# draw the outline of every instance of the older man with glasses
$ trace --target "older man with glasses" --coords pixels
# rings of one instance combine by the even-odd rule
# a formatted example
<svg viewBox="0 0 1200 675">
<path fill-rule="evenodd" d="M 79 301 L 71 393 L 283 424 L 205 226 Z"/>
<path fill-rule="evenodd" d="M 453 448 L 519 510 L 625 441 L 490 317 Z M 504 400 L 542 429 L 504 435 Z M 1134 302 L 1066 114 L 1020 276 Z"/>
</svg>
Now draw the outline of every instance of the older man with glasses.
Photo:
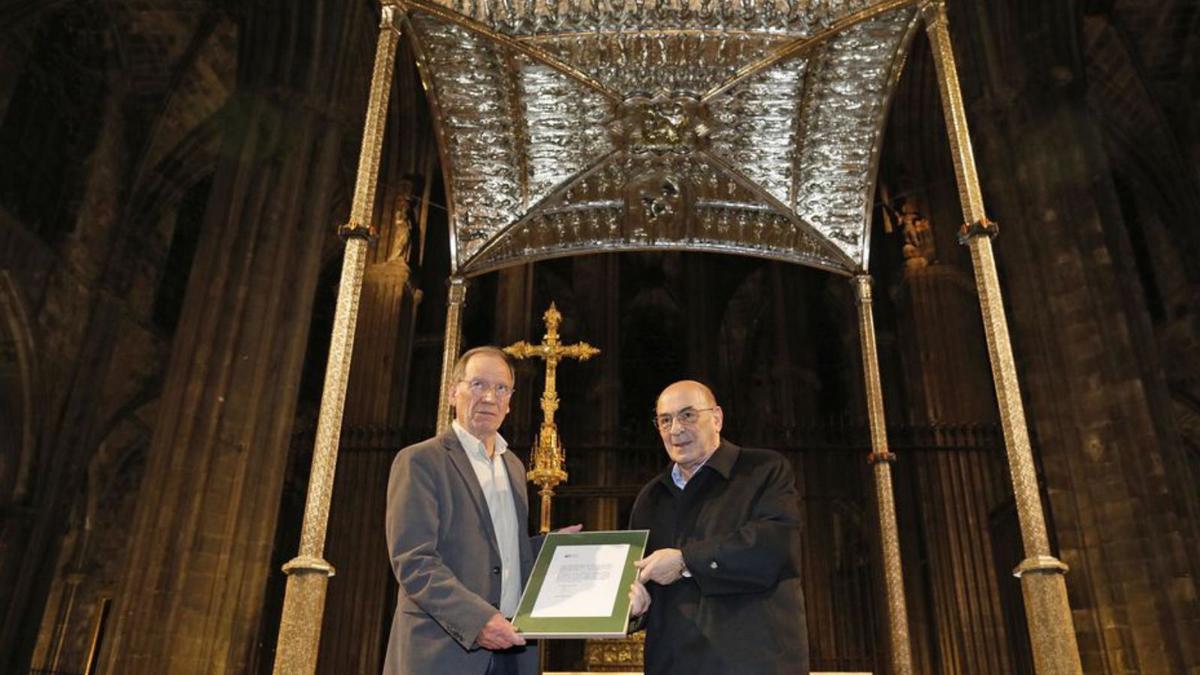
<svg viewBox="0 0 1200 675">
<path fill-rule="evenodd" d="M 668 386 L 658 397 L 653 422 L 673 463 L 642 489 L 632 508 L 630 529 L 650 529 L 646 556 L 637 563 L 639 574 L 630 591 L 633 613 L 646 628 L 645 669 L 647 675 L 685 674 L 690 675 L 805 675 L 809 674 L 805 610 L 801 580 L 801 528 L 794 474 L 788 461 L 777 452 L 739 447 L 720 437 L 724 415 L 711 390 L 697 381 L 681 381 Z"/>
<path fill-rule="evenodd" d="M 524 466 L 497 431 L 508 414 L 515 374 L 504 352 L 491 346 L 467 350 L 455 365 L 450 400 L 456 416 L 446 433 L 400 450 L 392 464 L 387 495 L 386 532 L 392 567 L 400 587 L 383 672 L 388 675 L 425 675 L 438 672 L 471 675 L 534 675 L 538 670 L 536 649 L 529 648 L 510 622 L 531 567 L 539 539 L 527 536 L 528 504 Z M 577 525 L 563 531 L 579 531 Z"/>
</svg>

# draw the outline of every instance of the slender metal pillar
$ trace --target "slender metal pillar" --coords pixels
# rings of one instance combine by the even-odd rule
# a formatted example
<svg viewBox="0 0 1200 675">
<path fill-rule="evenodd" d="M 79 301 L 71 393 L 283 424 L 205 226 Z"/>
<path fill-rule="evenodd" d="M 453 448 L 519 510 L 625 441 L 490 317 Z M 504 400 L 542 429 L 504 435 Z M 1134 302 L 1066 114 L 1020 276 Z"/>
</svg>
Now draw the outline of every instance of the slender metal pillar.
<svg viewBox="0 0 1200 675">
<path fill-rule="evenodd" d="M 869 275 L 862 274 L 854 277 L 859 324 L 859 330 L 872 450 L 869 460 L 873 467 L 878 508 L 886 594 L 892 671 L 896 675 L 912 675 L 913 670 L 901 560 L 890 465 L 896 458 L 888 449 L 882 391 L 878 363 L 872 305 L 872 281 Z"/>
<path fill-rule="evenodd" d="M 970 247 L 971 255 L 1011 475 L 1026 558 L 1013 571 L 1021 582 L 1036 672 L 1040 675 L 1081 674 L 1082 669 L 1065 582 L 1066 565 L 1051 555 L 1023 407 L 991 241 L 997 233 L 997 226 L 986 218 L 943 0 L 935 0 L 922 6 L 935 63 L 964 219 L 960 240 Z"/>
<path fill-rule="evenodd" d="M 449 280 L 449 288 L 443 352 L 443 361 L 437 419 L 437 433 L 441 434 L 450 425 L 452 418 L 449 401 L 449 396 L 452 386 L 453 368 L 460 354 L 462 341 L 461 322 L 462 310 L 465 303 L 467 287 L 467 279 L 453 275 Z"/>
<path fill-rule="evenodd" d="M 274 667 L 276 675 L 306 675 L 315 672 L 328 577 L 333 576 L 334 568 L 322 558 L 325 539 L 360 296 L 367 261 L 368 243 L 375 233 L 371 222 L 396 51 L 399 35 L 399 12 L 393 5 L 384 4 L 381 22 L 350 219 L 339 231 L 346 244 L 326 371 L 298 555 L 282 567 L 288 576 Z"/>
</svg>

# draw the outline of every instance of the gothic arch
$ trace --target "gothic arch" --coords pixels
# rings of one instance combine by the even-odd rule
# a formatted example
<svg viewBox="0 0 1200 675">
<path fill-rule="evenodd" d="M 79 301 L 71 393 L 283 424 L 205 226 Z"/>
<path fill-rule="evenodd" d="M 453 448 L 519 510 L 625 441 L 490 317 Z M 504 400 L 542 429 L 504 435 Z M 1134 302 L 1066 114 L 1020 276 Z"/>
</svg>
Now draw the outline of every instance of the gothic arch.
<svg viewBox="0 0 1200 675">
<path fill-rule="evenodd" d="M 135 233 L 153 225 L 165 213 L 177 206 L 189 189 L 212 174 L 216 167 L 222 131 L 222 119 L 218 114 L 203 121 L 183 135 L 169 152 L 165 153 L 155 166 L 142 172 L 129 200 L 127 210 L 137 226 L 129 229 Z"/>
</svg>

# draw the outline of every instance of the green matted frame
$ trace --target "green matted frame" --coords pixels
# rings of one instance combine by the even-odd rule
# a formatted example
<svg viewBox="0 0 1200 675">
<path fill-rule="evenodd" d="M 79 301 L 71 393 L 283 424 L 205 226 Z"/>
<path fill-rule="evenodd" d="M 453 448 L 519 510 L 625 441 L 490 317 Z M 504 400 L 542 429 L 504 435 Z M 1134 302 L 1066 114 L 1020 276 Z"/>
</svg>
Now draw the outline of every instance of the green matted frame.
<svg viewBox="0 0 1200 675">
<path fill-rule="evenodd" d="M 513 624 L 522 635 L 532 638 L 618 638 L 626 636 L 628 630 L 630 603 L 627 590 L 637 576 L 634 562 L 642 558 L 648 538 L 648 530 L 602 531 L 574 533 L 551 533 L 547 534 L 520 600 Z M 629 545 L 625 563 L 611 615 L 599 617 L 535 617 L 531 615 L 536 599 L 541 592 L 546 575 L 556 550 L 563 546 L 602 545 L 606 544 Z"/>
</svg>

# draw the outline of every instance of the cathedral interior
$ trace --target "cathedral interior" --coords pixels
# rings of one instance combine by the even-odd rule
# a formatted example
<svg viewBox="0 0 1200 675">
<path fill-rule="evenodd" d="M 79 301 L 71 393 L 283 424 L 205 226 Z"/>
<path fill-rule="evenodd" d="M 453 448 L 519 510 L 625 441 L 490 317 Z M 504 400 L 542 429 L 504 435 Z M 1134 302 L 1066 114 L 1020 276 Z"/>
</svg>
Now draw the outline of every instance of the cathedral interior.
<svg viewBox="0 0 1200 675">
<path fill-rule="evenodd" d="M 386 12 L 377 0 L 3 0 L 0 20 L 0 673 L 266 673 L 273 669 L 288 578 L 281 569 L 299 546 L 346 249 L 338 227 L 351 222 L 377 41 Z M 457 321 L 463 347 L 540 340 L 551 302 L 561 311 L 563 342 L 588 341 L 601 354 L 558 368 L 559 422 L 569 479 L 555 489 L 554 525 L 581 522 L 588 530 L 624 528 L 636 491 L 668 462 L 650 422 L 657 391 L 681 377 L 710 383 L 723 409 L 730 440 L 784 452 L 796 469 L 805 529 L 804 576 L 812 667 L 817 671 L 891 673 L 887 592 L 855 287 L 848 276 L 774 255 L 734 255 L 721 250 L 578 248 L 565 255 L 527 255 L 508 244 L 464 283 L 452 279 L 465 230 L 454 227 L 455 209 L 484 208 L 447 187 L 445 125 L 453 101 L 432 83 L 411 34 L 397 43 L 365 265 L 323 555 L 334 568 L 321 618 L 317 673 L 379 673 L 396 598 L 383 535 L 385 484 L 395 450 L 435 432 L 448 323 Z M 997 224 L 996 262 L 1051 555 L 1062 562 L 1078 657 L 1086 674 L 1200 675 L 1200 144 L 1200 3 L 1195 0 L 944 2 L 987 214 Z M 865 207 L 878 355 L 912 673 L 953 675 L 1033 673 L 1036 634 L 1015 569 L 1026 555 L 970 248 L 959 242 L 964 219 L 931 37 L 915 29 L 885 106 Z M 538 436 L 543 367 L 522 361 L 504 435 L 525 459 Z M 604 670 L 596 644 L 566 640 L 546 647 L 547 670 Z M 747 17 L 768 7 L 865 8 L 862 0 L 728 2 Z M 637 9 L 677 6 L 672 0 L 636 0 Z M 635 4 L 562 0 L 570 8 Z M 437 31 L 414 21 L 428 44 Z M 445 1 L 468 13 L 481 4 Z"/>
</svg>

